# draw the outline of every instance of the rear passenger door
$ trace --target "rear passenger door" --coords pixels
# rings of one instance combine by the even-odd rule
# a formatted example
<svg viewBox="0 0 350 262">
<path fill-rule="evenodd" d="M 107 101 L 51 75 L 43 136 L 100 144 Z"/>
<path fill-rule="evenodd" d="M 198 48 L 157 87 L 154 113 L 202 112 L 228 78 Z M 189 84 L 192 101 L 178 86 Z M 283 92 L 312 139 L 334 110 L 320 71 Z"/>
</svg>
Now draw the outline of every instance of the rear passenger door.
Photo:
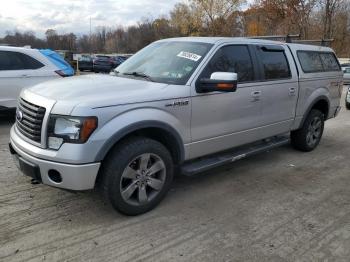
<svg viewBox="0 0 350 262">
<path fill-rule="evenodd" d="M 40 75 L 38 75 L 37 69 L 44 67 L 42 63 L 31 57 L 25 54 L 19 52 L 7 51 L 0 51 L 0 105 L 7 107 L 15 107 L 17 104 L 17 98 L 20 92 L 24 87 L 28 87 L 33 85 L 40 81 Z"/>
<path fill-rule="evenodd" d="M 296 108 L 298 97 L 298 74 L 291 54 L 287 46 L 281 45 L 256 45 L 255 48 L 258 63 L 260 67 L 261 89 L 262 116 L 262 122 L 265 127 L 262 132 L 267 136 L 271 136 L 290 131 L 292 125 L 295 117 Z"/>
</svg>

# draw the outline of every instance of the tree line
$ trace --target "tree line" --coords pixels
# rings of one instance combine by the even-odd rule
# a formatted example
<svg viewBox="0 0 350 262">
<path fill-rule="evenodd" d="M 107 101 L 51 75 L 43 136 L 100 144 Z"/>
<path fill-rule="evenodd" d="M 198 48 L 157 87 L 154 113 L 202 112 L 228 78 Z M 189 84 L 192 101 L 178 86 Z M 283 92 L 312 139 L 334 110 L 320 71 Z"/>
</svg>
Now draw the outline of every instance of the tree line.
<svg viewBox="0 0 350 262">
<path fill-rule="evenodd" d="M 119 25 L 112 27 L 97 27 L 92 34 L 85 34 L 77 35 L 73 33 L 61 34 L 53 29 L 47 29 L 44 40 L 35 36 L 35 32 L 7 32 L 4 38 L 0 39 L 0 43 L 4 43 L 18 46 L 29 45 L 35 48 L 50 48 L 56 50 L 71 50 L 83 53 L 134 53 L 155 40 L 172 37 L 193 36 L 238 36 L 243 37 L 250 36 L 273 35 L 300 34 L 300 39 L 334 39 L 331 45 L 340 57 L 350 57 L 350 0 L 256 0 L 247 8 L 243 8 L 246 4 L 245 0 L 190 0 L 186 3 L 179 3 L 167 14 L 154 19 L 144 19 L 135 25 L 126 27 Z"/>
</svg>

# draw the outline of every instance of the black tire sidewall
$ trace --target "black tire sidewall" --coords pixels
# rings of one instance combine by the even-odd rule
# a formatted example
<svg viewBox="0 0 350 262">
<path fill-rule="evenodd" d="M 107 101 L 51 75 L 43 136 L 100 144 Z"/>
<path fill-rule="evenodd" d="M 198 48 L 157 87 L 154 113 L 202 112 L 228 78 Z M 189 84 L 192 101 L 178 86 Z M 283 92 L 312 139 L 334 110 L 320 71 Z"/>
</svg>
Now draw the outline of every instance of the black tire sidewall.
<svg viewBox="0 0 350 262">
<path fill-rule="evenodd" d="M 103 187 L 105 198 L 107 198 L 115 209 L 126 215 L 137 215 L 149 211 L 159 204 L 169 190 L 173 179 L 173 174 L 174 170 L 172 158 L 168 150 L 160 143 L 154 140 L 147 138 L 134 138 L 123 142 L 122 144 L 114 149 L 108 157 L 104 167 L 104 172 Z M 122 173 L 128 164 L 136 157 L 145 153 L 152 153 L 157 155 L 163 160 L 166 167 L 166 176 L 164 185 L 160 193 L 150 202 L 142 206 L 133 206 L 126 202 L 123 198 L 120 191 L 120 182 Z"/>
<path fill-rule="evenodd" d="M 296 149 L 307 152 L 314 150 L 317 147 L 321 140 L 324 130 L 324 122 L 325 118 L 322 112 L 316 109 L 312 109 L 306 119 L 301 129 L 300 129 L 296 131 L 292 132 L 291 138 L 292 140 L 292 144 Z M 307 141 L 306 140 L 308 132 L 308 129 L 312 121 L 316 116 L 320 118 L 322 122 L 321 133 L 316 143 L 312 146 L 308 145 Z"/>
</svg>

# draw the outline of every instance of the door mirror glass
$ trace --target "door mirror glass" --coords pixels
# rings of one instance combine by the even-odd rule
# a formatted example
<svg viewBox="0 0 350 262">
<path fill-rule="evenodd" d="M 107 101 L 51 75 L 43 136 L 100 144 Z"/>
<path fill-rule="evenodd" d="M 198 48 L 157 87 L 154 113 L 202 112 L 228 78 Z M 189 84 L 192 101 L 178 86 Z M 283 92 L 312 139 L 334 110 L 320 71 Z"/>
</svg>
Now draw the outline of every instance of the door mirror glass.
<svg viewBox="0 0 350 262">
<path fill-rule="evenodd" d="M 199 83 L 196 87 L 196 91 L 199 93 L 213 92 L 217 91 L 218 92 L 235 92 L 237 88 L 237 73 L 223 72 L 214 72 L 213 74 L 212 72 L 210 79 L 205 78 L 201 79 L 200 79 Z"/>
</svg>

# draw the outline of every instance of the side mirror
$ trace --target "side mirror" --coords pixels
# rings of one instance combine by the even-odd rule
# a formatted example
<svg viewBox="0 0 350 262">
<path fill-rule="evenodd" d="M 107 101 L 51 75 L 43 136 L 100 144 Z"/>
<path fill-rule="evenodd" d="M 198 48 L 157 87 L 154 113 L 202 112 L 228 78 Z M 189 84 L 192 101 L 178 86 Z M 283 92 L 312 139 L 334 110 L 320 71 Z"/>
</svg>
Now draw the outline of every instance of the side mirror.
<svg viewBox="0 0 350 262">
<path fill-rule="evenodd" d="M 210 79 L 205 78 L 198 81 L 196 85 L 196 89 L 197 93 L 216 92 L 214 91 L 223 92 L 235 92 L 237 89 L 237 75 L 236 73 L 224 72 L 215 72 L 211 75 Z"/>
</svg>

